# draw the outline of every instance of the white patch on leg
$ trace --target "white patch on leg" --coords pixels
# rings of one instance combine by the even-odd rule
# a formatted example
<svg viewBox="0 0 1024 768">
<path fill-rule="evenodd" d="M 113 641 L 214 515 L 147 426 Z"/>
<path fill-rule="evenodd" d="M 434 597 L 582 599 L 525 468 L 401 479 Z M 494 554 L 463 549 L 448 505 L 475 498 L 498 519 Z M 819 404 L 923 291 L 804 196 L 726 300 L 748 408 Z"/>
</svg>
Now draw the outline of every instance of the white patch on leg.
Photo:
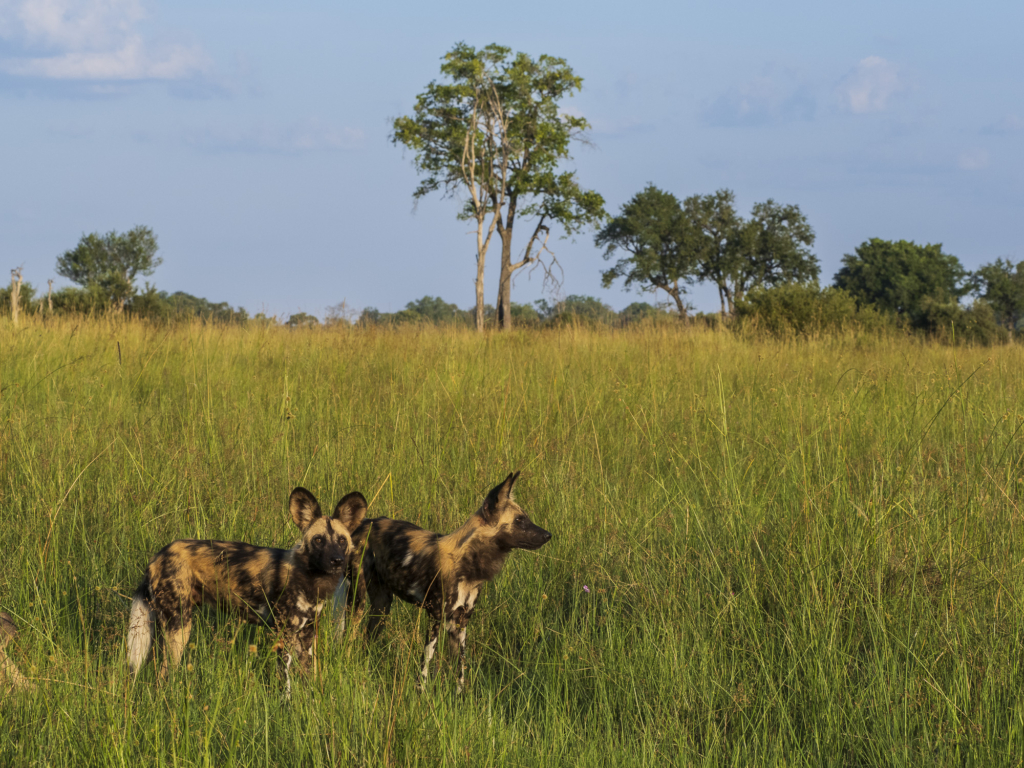
<svg viewBox="0 0 1024 768">
<path fill-rule="evenodd" d="M 403 560 L 402 567 L 408 567 L 412 561 L 414 556 L 413 552 L 409 551 Z"/>
<path fill-rule="evenodd" d="M 463 606 L 467 611 L 471 609 L 475 603 L 480 590 L 479 584 L 472 585 L 467 582 L 459 582 L 457 586 L 457 598 L 451 610 L 453 611 Z"/>
<path fill-rule="evenodd" d="M 292 688 L 290 674 L 290 668 L 293 659 L 291 654 L 287 653 L 285 656 L 285 675 L 286 679 L 285 690 L 285 699 L 290 700 Z"/>
<path fill-rule="evenodd" d="M 305 612 L 314 607 L 313 605 L 307 601 L 303 595 L 299 595 L 297 599 L 296 606 L 297 610 L 301 612 Z"/>
<path fill-rule="evenodd" d="M 429 673 L 429 666 L 435 652 L 438 639 L 439 638 L 435 637 L 425 646 L 424 657 L 424 661 L 421 673 L 421 678 L 424 682 L 428 679 Z"/>
</svg>

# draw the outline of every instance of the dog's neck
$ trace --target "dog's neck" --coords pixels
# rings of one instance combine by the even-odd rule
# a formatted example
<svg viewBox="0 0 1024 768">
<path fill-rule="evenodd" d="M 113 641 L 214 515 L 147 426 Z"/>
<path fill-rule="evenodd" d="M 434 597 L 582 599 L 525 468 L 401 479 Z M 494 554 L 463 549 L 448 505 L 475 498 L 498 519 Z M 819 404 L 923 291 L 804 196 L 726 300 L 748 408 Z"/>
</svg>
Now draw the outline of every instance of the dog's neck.
<svg viewBox="0 0 1024 768">
<path fill-rule="evenodd" d="M 500 546 L 493 536 L 493 529 L 485 522 L 479 513 L 475 513 L 461 527 L 441 538 L 437 545 L 439 551 L 450 566 L 457 569 L 459 578 L 475 582 L 484 582 L 495 578 L 502 569 L 511 549 Z"/>
<path fill-rule="evenodd" d="M 286 581 L 288 585 L 303 592 L 308 592 L 318 600 L 334 591 L 343 576 L 342 571 L 335 574 L 324 572 L 311 568 L 308 554 L 298 546 L 290 552 L 286 562 Z"/>
</svg>

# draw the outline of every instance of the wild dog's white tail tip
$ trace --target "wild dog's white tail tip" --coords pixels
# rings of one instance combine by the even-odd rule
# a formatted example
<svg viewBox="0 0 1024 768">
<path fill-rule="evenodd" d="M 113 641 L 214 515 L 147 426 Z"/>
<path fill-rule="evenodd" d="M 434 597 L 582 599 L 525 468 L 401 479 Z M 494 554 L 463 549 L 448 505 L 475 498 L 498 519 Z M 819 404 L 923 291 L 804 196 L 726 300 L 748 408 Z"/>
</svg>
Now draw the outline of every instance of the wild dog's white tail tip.
<svg viewBox="0 0 1024 768">
<path fill-rule="evenodd" d="M 153 638 L 153 612 L 145 593 L 145 586 L 136 591 L 132 602 L 128 626 L 127 641 L 128 662 L 130 671 L 134 676 L 146 661 L 151 649 Z"/>
</svg>

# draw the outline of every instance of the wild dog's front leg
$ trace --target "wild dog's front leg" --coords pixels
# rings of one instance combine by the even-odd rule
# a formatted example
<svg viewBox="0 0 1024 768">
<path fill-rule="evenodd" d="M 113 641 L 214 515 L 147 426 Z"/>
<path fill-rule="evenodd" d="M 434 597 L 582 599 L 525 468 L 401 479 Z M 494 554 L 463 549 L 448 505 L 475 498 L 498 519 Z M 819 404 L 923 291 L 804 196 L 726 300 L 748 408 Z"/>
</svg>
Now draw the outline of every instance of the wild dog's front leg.
<svg viewBox="0 0 1024 768">
<path fill-rule="evenodd" d="M 300 667 L 303 673 L 307 673 L 311 668 L 315 671 L 315 657 L 317 633 L 316 628 L 316 614 L 310 611 L 309 615 L 303 617 L 303 622 L 296 634 L 296 642 L 299 658 Z"/>
<path fill-rule="evenodd" d="M 379 581 L 370 569 L 364 567 L 365 587 L 370 603 L 367 627 L 367 634 L 371 637 L 375 637 L 379 634 L 380 628 L 389 613 L 393 599 L 391 591 Z"/>
<path fill-rule="evenodd" d="M 440 621 L 432 621 L 424 651 L 424 659 L 421 671 L 421 678 L 419 686 L 421 690 L 425 687 L 429 677 L 429 669 L 430 663 L 435 653 L 440 631 Z"/>
<path fill-rule="evenodd" d="M 278 654 L 280 667 L 283 671 L 285 679 L 285 696 L 290 699 L 291 691 L 291 668 L 296 667 L 304 674 L 310 670 L 315 658 L 316 633 L 315 612 L 310 611 L 297 613 L 290 618 L 289 625 L 284 628 L 280 637 L 274 647 Z"/>
<path fill-rule="evenodd" d="M 459 652 L 459 672 L 457 688 L 458 693 L 462 692 L 465 684 L 466 662 L 465 654 L 466 642 L 466 627 L 468 620 L 468 616 L 460 609 L 447 621 L 447 629 L 450 640 L 454 643 L 458 642 Z"/>
</svg>

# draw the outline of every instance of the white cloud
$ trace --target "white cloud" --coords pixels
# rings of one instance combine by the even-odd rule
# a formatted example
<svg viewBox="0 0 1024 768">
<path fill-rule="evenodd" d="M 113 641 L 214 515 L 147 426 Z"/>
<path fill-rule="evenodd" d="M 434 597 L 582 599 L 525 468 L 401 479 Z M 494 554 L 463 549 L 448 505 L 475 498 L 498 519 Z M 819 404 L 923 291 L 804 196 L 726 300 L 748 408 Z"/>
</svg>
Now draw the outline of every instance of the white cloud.
<svg viewBox="0 0 1024 768">
<path fill-rule="evenodd" d="M 959 156 L 958 165 L 960 169 L 969 171 L 980 170 L 989 166 L 989 156 L 987 150 L 975 148 L 964 152 Z"/>
<path fill-rule="evenodd" d="M 897 67 L 882 57 L 870 56 L 863 59 L 848 73 L 842 78 L 835 88 L 843 108 L 855 114 L 861 114 L 884 111 L 894 96 L 905 90 L 906 84 Z"/>
<path fill-rule="evenodd" d="M 315 151 L 329 151 L 358 149 L 363 145 L 364 135 L 361 130 L 329 124 L 315 119 L 311 119 L 286 126 L 258 125 L 237 129 L 209 128 L 190 132 L 185 135 L 186 143 L 199 148 L 216 151 L 291 153 Z"/>
<path fill-rule="evenodd" d="M 154 46 L 141 35 L 137 28 L 146 16 L 140 0 L 0 0 L 0 36 L 20 44 L 28 55 L 0 60 L 0 70 L 12 75 L 61 80 L 100 81 L 149 80 L 179 80 L 200 74 L 210 69 L 210 60 L 198 45 L 176 45 Z"/>
</svg>

